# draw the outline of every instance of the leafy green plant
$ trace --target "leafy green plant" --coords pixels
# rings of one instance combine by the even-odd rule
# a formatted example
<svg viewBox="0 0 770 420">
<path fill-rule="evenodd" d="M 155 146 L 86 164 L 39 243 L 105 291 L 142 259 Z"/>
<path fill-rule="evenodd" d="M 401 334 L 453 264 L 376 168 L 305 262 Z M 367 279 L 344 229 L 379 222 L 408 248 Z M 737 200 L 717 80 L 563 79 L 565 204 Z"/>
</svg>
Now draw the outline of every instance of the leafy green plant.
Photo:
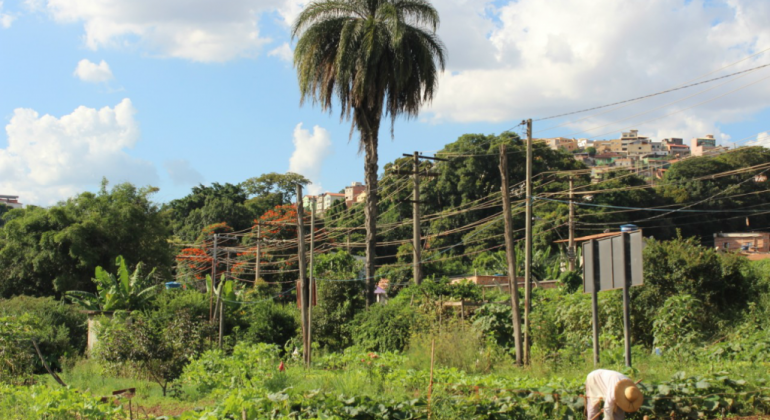
<svg viewBox="0 0 770 420">
<path fill-rule="evenodd" d="M 383 305 L 373 305 L 369 309 L 358 314 L 353 323 L 352 333 L 353 341 L 356 345 L 367 350 L 384 352 L 385 351 L 403 351 L 407 346 L 411 336 L 426 329 L 428 325 L 428 318 L 414 307 L 410 305 L 406 299 L 394 299 Z"/>
<path fill-rule="evenodd" d="M 192 318 L 187 311 L 182 310 L 169 317 L 158 317 L 151 314 L 134 313 L 126 317 L 119 317 L 103 321 L 94 355 L 99 362 L 107 368 L 118 371 L 125 370 L 136 376 L 150 379 L 160 386 L 165 397 L 169 383 L 181 375 L 185 366 L 205 349 L 212 332 L 210 324 L 202 320 Z"/>
<path fill-rule="evenodd" d="M 33 337 L 37 342 L 46 361 L 52 368 L 57 370 L 62 368 L 62 360 L 66 358 L 75 358 L 83 354 L 86 344 L 86 315 L 80 312 L 77 307 L 58 301 L 51 297 L 40 297 L 19 296 L 6 300 L 0 300 L 0 316 L 23 317 L 34 320 Z M 37 356 L 33 347 L 28 343 L 19 344 L 32 355 L 32 362 L 36 373 L 45 373 L 44 367 Z"/>
<path fill-rule="evenodd" d="M 14 383 L 15 384 L 31 382 L 34 369 L 34 357 L 29 350 L 31 346 L 30 340 L 34 335 L 34 326 L 33 321 L 29 315 L 25 315 L 18 317 L 0 316 L 0 385 L 3 382 Z"/>
<path fill-rule="evenodd" d="M 134 310 L 143 308 L 152 297 L 153 292 L 158 286 L 152 284 L 155 269 L 145 276 L 142 272 L 143 264 L 139 262 L 133 273 L 129 274 L 129 270 L 123 257 L 119 255 L 116 259 L 117 271 L 117 276 L 107 272 L 100 266 L 96 267 L 94 280 L 97 287 L 97 293 L 93 293 L 81 291 L 69 291 L 65 294 L 71 301 L 87 310 L 100 311 Z"/>
<path fill-rule="evenodd" d="M 7 385 L 0 382 L 0 418 L 19 420 L 69 420 L 74 419 L 109 420 L 128 419 L 127 413 L 120 407 L 107 402 L 101 402 L 100 399 L 88 393 L 69 388 L 60 387 L 54 388 L 42 385 L 24 386 L 17 386 Z"/>
</svg>

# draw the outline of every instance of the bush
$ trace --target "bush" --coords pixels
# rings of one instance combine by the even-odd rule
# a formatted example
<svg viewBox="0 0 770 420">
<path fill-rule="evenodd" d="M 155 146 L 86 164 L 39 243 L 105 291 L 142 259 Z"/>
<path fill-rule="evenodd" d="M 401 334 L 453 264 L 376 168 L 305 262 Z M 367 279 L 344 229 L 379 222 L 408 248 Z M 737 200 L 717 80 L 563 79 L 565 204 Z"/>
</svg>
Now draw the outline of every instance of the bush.
<svg viewBox="0 0 770 420">
<path fill-rule="evenodd" d="M 205 349 L 207 340 L 213 336 L 210 324 L 200 319 L 194 319 L 186 310 L 180 310 L 170 317 L 161 316 L 157 313 L 133 313 L 126 317 L 116 317 L 111 320 L 102 320 L 99 333 L 99 341 L 96 346 L 94 356 L 106 368 L 119 371 L 130 371 L 135 376 L 148 379 L 160 385 L 165 397 L 169 383 L 180 375 L 184 367 Z"/>
<path fill-rule="evenodd" d="M 86 315 L 73 306 L 49 297 L 40 298 L 20 296 L 0 301 L 0 315 L 19 317 L 26 314 L 35 324 L 33 336 L 37 342 L 46 361 L 52 369 L 61 369 L 63 358 L 74 357 L 84 354 L 87 340 Z M 23 347 L 30 353 L 34 373 L 45 373 L 45 370 L 30 342 Z"/>
<path fill-rule="evenodd" d="M 279 304 L 270 300 L 245 307 L 240 312 L 241 322 L 244 329 L 240 339 L 250 343 L 265 343 L 277 345 L 281 348 L 300 332 L 299 312 L 295 304 Z"/>
<path fill-rule="evenodd" d="M 280 350 L 276 345 L 262 343 L 254 344 L 239 343 L 234 347 L 232 355 L 226 357 L 221 350 L 211 350 L 204 353 L 198 358 L 185 367 L 180 382 L 192 384 L 200 394 L 207 394 L 217 389 L 223 390 L 251 386 L 265 379 L 268 371 L 276 373 L 279 362 L 279 354 Z"/>
<path fill-rule="evenodd" d="M 495 344 L 484 339 L 482 334 L 458 320 L 449 322 L 434 331 L 422 333 L 414 336 L 410 343 L 408 351 L 409 361 L 413 366 L 421 368 L 430 365 L 432 343 L 435 343 L 435 363 L 439 366 L 458 369 L 468 373 L 488 373 L 503 354 Z"/>
<path fill-rule="evenodd" d="M 30 340 L 33 336 L 34 325 L 28 314 L 20 317 L 0 317 L 0 383 L 5 382 L 13 384 L 21 384 L 31 382 L 34 369 L 34 358 L 28 348 L 32 347 Z"/>
<path fill-rule="evenodd" d="M 428 321 L 426 316 L 420 313 L 404 299 L 395 299 L 385 304 L 377 304 L 372 306 L 367 310 L 358 314 L 353 323 L 352 334 L 355 345 L 367 350 L 380 352 L 401 351 L 406 348 L 412 335 L 427 328 Z"/>
<path fill-rule="evenodd" d="M 654 345 L 671 351 L 679 349 L 691 349 L 701 344 L 706 334 L 708 326 L 705 322 L 706 316 L 702 302 L 686 294 L 669 297 L 663 305 L 653 324 Z"/>
<path fill-rule="evenodd" d="M 364 281 L 349 281 L 357 278 L 360 266 L 351 255 L 343 251 L 319 255 L 314 263 L 314 271 L 317 282 L 317 297 L 318 305 L 313 307 L 312 320 L 312 329 L 313 339 L 326 349 L 334 351 L 343 349 L 351 345 L 351 334 L 350 325 L 357 313 L 364 309 L 365 305 L 364 294 Z"/>
</svg>

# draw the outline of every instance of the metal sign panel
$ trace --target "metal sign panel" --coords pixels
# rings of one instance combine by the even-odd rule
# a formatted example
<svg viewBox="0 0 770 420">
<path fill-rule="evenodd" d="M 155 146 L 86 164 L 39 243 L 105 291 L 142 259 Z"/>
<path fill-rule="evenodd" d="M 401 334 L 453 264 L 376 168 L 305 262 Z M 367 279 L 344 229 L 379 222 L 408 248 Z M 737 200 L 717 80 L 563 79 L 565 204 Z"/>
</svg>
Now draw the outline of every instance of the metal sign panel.
<svg viewBox="0 0 770 420">
<path fill-rule="evenodd" d="M 599 247 L 599 261 L 598 268 L 600 274 L 599 291 L 622 289 L 625 281 L 625 256 L 623 252 L 624 248 L 624 235 L 629 235 L 631 277 L 630 286 L 638 286 L 643 284 L 643 261 L 642 256 L 643 240 L 641 231 L 636 231 L 627 234 L 597 240 Z M 593 249 L 591 240 L 583 243 L 584 293 L 593 293 L 594 270 L 598 267 L 594 266 Z"/>
</svg>

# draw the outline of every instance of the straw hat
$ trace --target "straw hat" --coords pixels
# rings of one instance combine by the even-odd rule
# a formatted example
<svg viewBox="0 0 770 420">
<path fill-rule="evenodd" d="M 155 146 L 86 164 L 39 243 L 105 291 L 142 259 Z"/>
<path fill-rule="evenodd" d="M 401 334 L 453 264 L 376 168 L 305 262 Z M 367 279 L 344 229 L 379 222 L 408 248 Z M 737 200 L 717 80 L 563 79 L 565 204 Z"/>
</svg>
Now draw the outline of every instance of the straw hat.
<svg viewBox="0 0 770 420">
<path fill-rule="evenodd" d="M 615 387 L 614 393 L 615 395 L 615 403 L 617 407 L 628 413 L 636 412 L 641 406 L 643 402 L 643 395 L 634 382 L 629 379 L 622 379 Z"/>
</svg>

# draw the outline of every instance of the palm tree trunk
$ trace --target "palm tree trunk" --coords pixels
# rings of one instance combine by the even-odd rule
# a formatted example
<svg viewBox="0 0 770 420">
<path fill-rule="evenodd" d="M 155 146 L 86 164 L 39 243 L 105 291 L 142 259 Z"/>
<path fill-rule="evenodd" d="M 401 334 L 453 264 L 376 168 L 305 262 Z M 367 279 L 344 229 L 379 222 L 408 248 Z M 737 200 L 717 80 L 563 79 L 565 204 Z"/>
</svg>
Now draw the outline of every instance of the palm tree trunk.
<svg viewBox="0 0 770 420">
<path fill-rule="evenodd" d="M 366 287 L 365 294 L 367 307 L 374 303 L 375 277 L 375 258 L 376 238 L 377 228 L 376 224 L 378 208 L 378 132 L 379 124 L 371 124 L 376 126 L 367 133 L 362 131 L 365 153 L 365 172 L 366 194 L 365 220 L 366 234 L 366 250 L 365 281 Z"/>
</svg>

